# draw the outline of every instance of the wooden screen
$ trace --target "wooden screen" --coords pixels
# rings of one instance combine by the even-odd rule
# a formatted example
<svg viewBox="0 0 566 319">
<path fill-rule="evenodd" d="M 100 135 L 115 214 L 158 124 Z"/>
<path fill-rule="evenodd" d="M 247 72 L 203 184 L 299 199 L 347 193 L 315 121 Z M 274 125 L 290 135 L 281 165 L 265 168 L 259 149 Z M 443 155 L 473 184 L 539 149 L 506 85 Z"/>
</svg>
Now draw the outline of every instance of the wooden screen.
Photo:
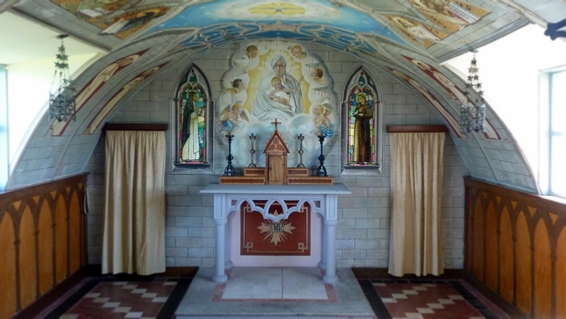
<svg viewBox="0 0 566 319">
<path fill-rule="evenodd" d="M 466 201 L 465 270 L 474 278 L 531 318 L 566 318 L 566 262 L 566 202 L 561 203 L 540 196 L 532 195 L 489 184 L 468 178 L 465 182 L 466 192 Z"/>
<path fill-rule="evenodd" d="M 85 218 L 83 212 L 83 203 L 86 174 L 62 180 L 0 194 L 0 259 L 2 264 L 0 268 L 0 319 L 9 318 L 33 302 L 86 264 L 85 233 Z"/>
</svg>

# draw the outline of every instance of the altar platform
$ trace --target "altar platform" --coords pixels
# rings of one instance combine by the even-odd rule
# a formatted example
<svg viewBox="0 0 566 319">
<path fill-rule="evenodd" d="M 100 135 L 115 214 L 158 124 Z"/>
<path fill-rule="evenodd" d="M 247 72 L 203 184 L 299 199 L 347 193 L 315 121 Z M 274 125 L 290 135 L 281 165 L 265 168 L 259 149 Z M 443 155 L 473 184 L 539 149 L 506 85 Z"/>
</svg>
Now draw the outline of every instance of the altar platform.
<svg viewBox="0 0 566 319">
<path fill-rule="evenodd" d="M 175 314 L 175 318 L 252 318 L 256 319 L 273 318 L 376 318 L 374 313 L 355 277 L 351 269 L 336 269 L 336 273 L 339 278 L 338 282 L 331 284 L 322 282 L 322 271 L 314 267 L 235 267 L 227 271 L 228 281 L 223 283 L 216 283 L 209 280 L 215 273 L 215 268 L 200 268 L 178 308 Z"/>
</svg>

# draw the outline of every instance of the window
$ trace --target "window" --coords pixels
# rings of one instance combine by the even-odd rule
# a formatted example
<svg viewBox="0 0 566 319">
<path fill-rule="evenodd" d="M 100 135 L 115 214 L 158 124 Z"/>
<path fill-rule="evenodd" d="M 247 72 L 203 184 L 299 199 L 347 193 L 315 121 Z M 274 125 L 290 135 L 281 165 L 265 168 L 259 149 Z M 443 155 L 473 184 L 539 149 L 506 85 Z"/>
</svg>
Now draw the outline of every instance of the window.
<svg viewBox="0 0 566 319">
<path fill-rule="evenodd" d="M 379 122 L 379 103 L 378 92 L 375 83 L 364 67 L 359 67 L 352 75 L 349 80 L 344 93 L 344 102 L 346 124 L 344 132 L 346 132 L 346 141 L 344 149 L 344 154 L 345 169 L 350 168 L 379 168 L 379 159 L 381 155 L 378 142 Z"/>
<path fill-rule="evenodd" d="M 209 117 L 211 116 L 210 109 L 210 92 L 208 83 L 198 67 L 192 65 L 184 75 L 176 93 L 175 104 L 177 124 L 176 133 L 176 166 L 193 165 L 199 166 L 208 165 L 208 160 L 210 156 L 210 142 L 208 128 Z"/>
<path fill-rule="evenodd" d="M 549 166 L 549 194 L 555 196 L 566 198 L 566 182 L 563 180 L 566 175 L 566 127 L 563 120 L 566 119 L 566 91 L 563 89 L 566 88 L 566 70 L 549 73 Z"/>
</svg>

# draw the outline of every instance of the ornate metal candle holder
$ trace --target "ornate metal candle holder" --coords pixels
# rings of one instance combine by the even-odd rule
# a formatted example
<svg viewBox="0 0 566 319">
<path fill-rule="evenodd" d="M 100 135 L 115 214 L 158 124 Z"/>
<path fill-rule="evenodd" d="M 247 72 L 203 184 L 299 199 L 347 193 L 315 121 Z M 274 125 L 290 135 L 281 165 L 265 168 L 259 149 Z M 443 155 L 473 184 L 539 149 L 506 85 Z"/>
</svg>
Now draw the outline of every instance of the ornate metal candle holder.
<svg viewBox="0 0 566 319">
<path fill-rule="evenodd" d="M 248 167 L 252 167 L 254 168 L 258 166 L 254 163 L 254 155 L 256 151 L 255 152 L 254 146 L 254 142 L 256 138 L 256 137 L 252 132 L 249 137 L 251 144 L 251 148 L 250 152 L 251 156 L 251 162 L 248 166 Z"/>
<path fill-rule="evenodd" d="M 300 157 L 300 163 L 295 167 L 299 168 L 303 168 L 306 166 L 303 164 L 303 160 L 302 157 L 304 152 L 303 149 L 303 143 L 304 137 L 301 133 L 298 137 L 298 138 L 300 142 L 300 148 L 298 152 L 298 153 Z"/>
<path fill-rule="evenodd" d="M 327 171 L 324 165 L 325 156 L 323 154 L 323 143 L 326 135 L 322 134 L 318 136 L 320 144 L 321 152 L 320 156 L 318 158 L 319 162 L 320 160 L 320 165 L 318 166 L 316 175 L 319 176 L 328 176 L 327 173 Z"/>
<path fill-rule="evenodd" d="M 234 167 L 232 165 L 232 161 L 234 158 L 231 153 L 231 146 L 232 140 L 234 136 L 230 133 L 229 132 L 226 136 L 228 140 L 228 156 L 226 156 L 227 162 L 228 160 L 228 164 L 225 168 L 224 172 L 224 176 L 233 176 L 235 173 Z"/>
</svg>

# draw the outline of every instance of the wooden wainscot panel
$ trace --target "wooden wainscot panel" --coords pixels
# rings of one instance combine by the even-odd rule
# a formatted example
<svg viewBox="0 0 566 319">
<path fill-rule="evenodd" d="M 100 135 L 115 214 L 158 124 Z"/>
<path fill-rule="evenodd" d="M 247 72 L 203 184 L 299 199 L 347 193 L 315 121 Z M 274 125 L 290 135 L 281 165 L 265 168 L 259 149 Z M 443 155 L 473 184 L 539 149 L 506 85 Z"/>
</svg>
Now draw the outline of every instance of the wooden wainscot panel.
<svg viewBox="0 0 566 319">
<path fill-rule="evenodd" d="M 485 254 L 486 258 L 485 267 L 485 281 L 488 287 L 495 291 L 499 290 L 498 272 L 499 260 L 498 247 L 495 243 L 498 241 L 497 226 L 498 213 L 496 212 L 494 200 L 489 200 L 487 207 L 485 231 L 486 249 Z"/>
<path fill-rule="evenodd" d="M 22 308 L 32 303 L 35 299 L 37 294 L 36 287 L 37 278 L 36 277 L 36 257 L 35 230 L 32 213 L 27 205 L 20 220 L 19 235 L 19 245 L 16 243 L 16 249 L 18 252 L 19 256 L 18 260 L 19 264 L 20 303 Z"/>
<path fill-rule="evenodd" d="M 534 275 L 534 300 L 535 318 L 551 318 L 551 280 L 552 268 L 549 236 L 549 232 L 544 220 L 540 219 L 536 225 L 534 240 L 534 260 L 535 264 Z"/>
<path fill-rule="evenodd" d="M 515 294 L 514 293 L 514 285 L 515 287 L 514 276 L 515 271 L 514 262 L 513 249 L 509 249 L 509 247 L 514 247 L 512 223 L 508 207 L 504 205 L 500 220 L 500 238 L 499 240 L 500 264 L 498 269 L 500 278 L 500 292 L 504 299 L 510 303 L 513 303 Z"/>
<path fill-rule="evenodd" d="M 49 293 L 55 284 L 65 280 L 70 274 L 70 268 L 76 270 L 86 265 L 85 239 L 83 209 L 85 174 L 0 194 L 0 259 L 2 263 L 0 270 L 0 318 L 9 318 L 15 315 L 27 318 L 25 306 L 34 305 L 38 298 Z"/>
<path fill-rule="evenodd" d="M 17 310 L 18 305 L 17 302 L 16 265 L 16 251 L 14 243 L 16 241 L 15 234 L 15 229 L 13 220 L 10 214 L 5 211 L 0 211 L 0 258 L 2 265 L 0 268 L 0 302 L 2 306 L 0 308 L 0 318 L 10 318 Z"/>
<path fill-rule="evenodd" d="M 39 235 L 38 233 L 39 243 L 38 250 L 40 263 L 39 264 L 39 294 L 43 295 L 53 287 L 54 283 L 53 277 L 54 269 L 54 238 L 53 227 L 54 221 L 47 200 L 43 200 L 39 214 L 39 220 L 38 225 Z"/>
<path fill-rule="evenodd" d="M 56 261 L 56 283 L 59 283 L 67 277 L 68 273 L 67 264 L 68 266 L 68 247 L 69 243 L 68 241 L 67 212 L 65 200 L 62 196 L 59 196 L 56 201 L 57 210 L 56 211 L 55 241 Z"/>
<path fill-rule="evenodd" d="M 524 193 L 470 178 L 465 178 L 466 209 L 466 259 L 465 268 L 471 277 L 474 285 L 479 289 L 493 294 L 498 305 L 510 312 L 514 312 L 514 317 L 549 318 L 566 318 L 566 243 L 566 203 L 535 195 Z"/>
<path fill-rule="evenodd" d="M 525 313 L 530 314 L 532 309 L 532 276 L 533 274 L 531 264 L 532 259 L 531 248 L 531 238 L 527 221 L 526 213 L 522 212 L 518 214 L 518 216 L 515 228 L 517 233 L 516 250 L 517 255 L 515 259 L 516 273 L 516 287 L 517 295 L 515 299 L 516 305 Z"/>
<path fill-rule="evenodd" d="M 556 289 L 556 295 L 555 299 L 563 302 L 556 302 L 556 318 L 566 318 L 566 254 L 562 253 L 563 254 L 556 254 L 556 279 L 554 282 Z M 561 231 L 557 240 L 557 244 L 556 249 L 557 252 L 562 252 L 566 251 L 566 230 L 563 226 Z"/>
</svg>

